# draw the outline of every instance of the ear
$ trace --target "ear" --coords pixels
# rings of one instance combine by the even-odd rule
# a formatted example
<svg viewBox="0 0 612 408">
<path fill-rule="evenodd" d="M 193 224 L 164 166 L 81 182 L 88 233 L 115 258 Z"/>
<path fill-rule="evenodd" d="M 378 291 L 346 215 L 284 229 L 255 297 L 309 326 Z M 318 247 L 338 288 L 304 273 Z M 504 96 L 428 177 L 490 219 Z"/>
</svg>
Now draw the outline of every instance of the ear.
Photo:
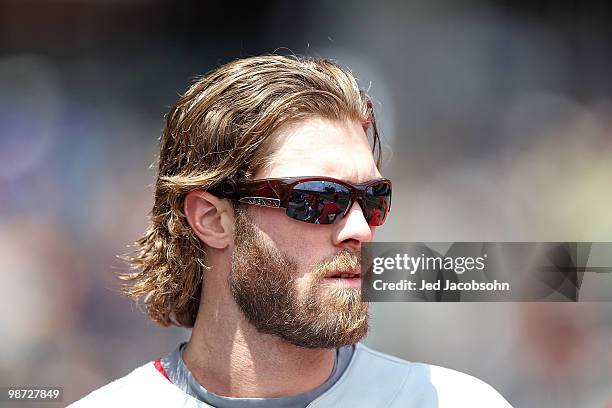
<svg viewBox="0 0 612 408">
<path fill-rule="evenodd" d="M 227 199 L 221 199 L 206 191 L 196 190 L 188 193 L 185 198 L 184 203 L 184 212 L 190 226 L 196 235 L 209 247 L 220 249 L 224 249 L 233 242 L 234 222 L 233 208 Z"/>
</svg>

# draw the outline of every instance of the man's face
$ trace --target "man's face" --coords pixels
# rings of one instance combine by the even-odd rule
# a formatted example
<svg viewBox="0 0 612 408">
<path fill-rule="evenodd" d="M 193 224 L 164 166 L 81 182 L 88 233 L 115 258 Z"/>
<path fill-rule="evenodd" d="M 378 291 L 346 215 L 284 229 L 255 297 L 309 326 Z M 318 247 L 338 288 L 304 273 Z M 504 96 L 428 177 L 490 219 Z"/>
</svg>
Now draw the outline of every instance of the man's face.
<svg viewBox="0 0 612 408">
<path fill-rule="evenodd" d="M 333 224 L 319 225 L 297 221 L 286 216 L 285 210 L 251 206 L 239 208 L 236 214 L 236 230 L 229 283 L 234 298 L 247 319 L 261 332 L 276 335 L 296 345 L 311 348 L 332 348 L 357 342 L 368 332 L 368 305 L 360 300 L 359 279 L 330 278 L 338 272 L 359 269 L 361 243 L 372 240 L 375 228 L 368 225 L 358 204 L 354 203 L 347 215 Z M 313 118 L 282 128 L 276 136 L 277 148 L 271 166 L 260 171 L 254 178 L 305 176 L 327 176 L 355 183 L 363 182 L 380 177 L 364 130 L 358 122 L 342 122 Z"/>
</svg>

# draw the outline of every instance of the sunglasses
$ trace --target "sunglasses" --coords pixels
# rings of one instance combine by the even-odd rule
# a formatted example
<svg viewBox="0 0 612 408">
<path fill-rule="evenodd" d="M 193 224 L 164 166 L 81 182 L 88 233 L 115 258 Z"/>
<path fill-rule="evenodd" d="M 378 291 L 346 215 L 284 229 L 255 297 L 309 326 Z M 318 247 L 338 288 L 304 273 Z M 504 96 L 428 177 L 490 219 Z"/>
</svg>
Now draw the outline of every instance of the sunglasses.
<svg viewBox="0 0 612 408">
<path fill-rule="evenodd" d="M 272 178 L 241 182 L 236 184 L 227 182 L 210 191 L 217 196 L 236 200 L 243 203 L 275 208 L 285 208 L 287 216 L 293 219 L 313 224 L 332 224 L 340 220 L 348 213 L 354 202 L 359 202 L 365 218 L 370 226 L 379 226 L 383 224 L 390 209 L 392 186 L 391 180 L 383 178 L 376 179 L 363 183 L 355 184 L 328 177 L 312 177 Z"/>
</svg>

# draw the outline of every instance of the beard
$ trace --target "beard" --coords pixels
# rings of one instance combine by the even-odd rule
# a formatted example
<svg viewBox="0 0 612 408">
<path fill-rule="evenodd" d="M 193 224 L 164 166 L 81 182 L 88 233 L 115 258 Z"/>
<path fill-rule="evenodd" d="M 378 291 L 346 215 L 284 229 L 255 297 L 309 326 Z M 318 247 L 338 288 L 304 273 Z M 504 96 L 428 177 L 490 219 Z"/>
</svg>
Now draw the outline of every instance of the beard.
<svg viewBox="0 0 612 408">
<path fill-rule="evenodd" d="M 236 213 L 236 228 L 229 280 L 229 286 L 233 297 L 244 316 L 259 332 L 277 336 L 294 345 L 306 348 L 335 348 L 356 343 L 366 335 L 368 330 L 368 303 L 362 302 L 360 289 L 328 287 L 324 277 L 328 272 L 356 268 L 360 263 L 359 257 L 348 250 L 341 251 L 333 259 L 316 264 L 310 272 L 311 279 L 306 290 L 300 293 L 297 283 L 298 261 L 267 243 L 262 233 L 250 219 L 244 209 L 238 207 Z"/>
</svg>

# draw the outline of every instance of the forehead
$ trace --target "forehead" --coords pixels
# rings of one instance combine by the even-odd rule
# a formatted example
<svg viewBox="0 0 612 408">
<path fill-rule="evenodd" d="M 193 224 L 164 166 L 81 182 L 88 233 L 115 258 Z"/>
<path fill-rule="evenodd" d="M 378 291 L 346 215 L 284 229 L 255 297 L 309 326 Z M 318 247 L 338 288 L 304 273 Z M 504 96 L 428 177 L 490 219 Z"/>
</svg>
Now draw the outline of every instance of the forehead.
<svg viewBox="0 0 612 408">
<path fill-rule="evenodd" d="M 271 156 L 269 165 L 257 173 L 255 178 L 306 176 L 328 176 L 352 182 L 361 182 L 380 177 L 366 134 L 361 124 L 356 121 L 340 121 L 314 117 L 282 127 L 273 137 L 272 142 L 274 151 Z"/>
</svg>

